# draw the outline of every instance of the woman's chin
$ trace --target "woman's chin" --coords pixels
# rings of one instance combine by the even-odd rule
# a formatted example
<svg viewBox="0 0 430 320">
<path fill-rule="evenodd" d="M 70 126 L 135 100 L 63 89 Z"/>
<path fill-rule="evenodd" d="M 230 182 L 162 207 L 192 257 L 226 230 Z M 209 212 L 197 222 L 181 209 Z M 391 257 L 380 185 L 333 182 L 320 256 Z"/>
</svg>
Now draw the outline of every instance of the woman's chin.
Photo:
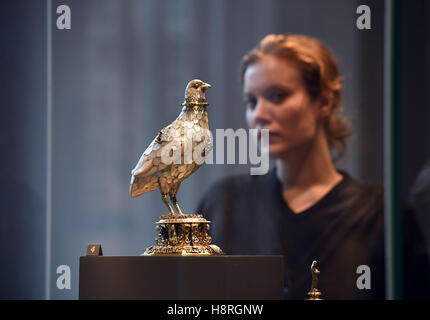
<svg viewBox="0 0 430 320">
<path fill-rule="evenodd" d="M 282 158 L 288 151 L 288 149 L 284 146 L 274 145 L 270 145 L 269 150 L 269 156 L 272 158 Z"/>
</svg>

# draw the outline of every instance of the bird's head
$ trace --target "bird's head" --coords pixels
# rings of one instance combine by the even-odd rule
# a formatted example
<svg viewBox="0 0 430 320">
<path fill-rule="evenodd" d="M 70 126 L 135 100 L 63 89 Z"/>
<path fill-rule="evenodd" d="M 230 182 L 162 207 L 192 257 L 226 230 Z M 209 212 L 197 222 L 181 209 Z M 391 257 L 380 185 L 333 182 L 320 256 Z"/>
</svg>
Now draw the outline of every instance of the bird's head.
<svg viewBox="0 0 430 320">
<path fill-rule="evenodd" d="M 211 85 L 200 80 L 196 79 L 194 79 L 189 82 L 186 88 L 185 93 L 185 100 L 183 104 L 184 106 L 200 105 L 204 106 L 209 104 L 206 101 L 205 95 L 205 91 L 209 88 L 211 88 Z"/>
</svg>

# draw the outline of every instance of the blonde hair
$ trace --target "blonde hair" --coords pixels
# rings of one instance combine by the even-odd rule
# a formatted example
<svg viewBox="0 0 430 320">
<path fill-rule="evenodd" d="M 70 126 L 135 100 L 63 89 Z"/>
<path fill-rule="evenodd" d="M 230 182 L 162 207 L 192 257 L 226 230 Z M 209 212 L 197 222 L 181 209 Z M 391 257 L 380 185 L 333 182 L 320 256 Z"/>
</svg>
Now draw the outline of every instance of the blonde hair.
<svg viewBox="0 0 430 320">
<path fill-rule="evenodd" d="M 335 161 L 344 155 L 346 148 L 346 139 L 351 133 L 349 120 L 342 113 L 343 109 L 341 93 L 342 85 L 337 62 L 333 55 L 325 45 L 315 38 L 303 35 L 283 34 L 277 35 L 273 34 L 269 34 L 261 40 L 259 44 L 242 58 L 241 75 L 242 83 L 247 68 L 251 65 L 256 63 L 265 55 L 273 55 L 279 58 L 296 64 L 301 71 L 302 77 L 309 94 L 312 99 L 323 97 L 332 100 L 331 113 L 327 118 L 324 126 L 329 146 L 337 151 L 334 157 Z"/>
</svg>

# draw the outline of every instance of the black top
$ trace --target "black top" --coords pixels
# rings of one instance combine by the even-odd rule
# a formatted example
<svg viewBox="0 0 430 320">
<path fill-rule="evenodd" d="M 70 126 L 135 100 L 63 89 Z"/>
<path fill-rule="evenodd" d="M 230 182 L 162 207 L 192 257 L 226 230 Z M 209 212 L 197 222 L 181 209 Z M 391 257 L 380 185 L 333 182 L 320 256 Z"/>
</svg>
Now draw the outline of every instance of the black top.
<svg viewBox="0 0 430 320">
<path fill-rule="evenodd" d="M 299 214 L 294 213 L 282 197 L 282 189 L 274 169 L 264 176 L 252 176 L 244 175 L 229 177 L 215 184 L 203 198 L 198 209 L 207 219 L 212 221 L 211 234 L 214 244 L 218 245 L 226 254 L 248 254 L 263 255 L 280 254 L 284 256 L 285 282 L 285 298 L 290 299 L 305 299 L 311 286 L 311 262 L 317 259 L 320 272 L 318 288 L 325 299 L 385 299 L 383 192 L 381 188 L 363 184 L 353 179 L 346 172 L 340 172 L 344 178 L 315 204 Z M 429 263 L 426 254 L 424 241 L 415 222 L 413 213 L 407 209 L 404 214 L 404 258 L 404 273 L 405 277 L 404 292 L 406 298 L 424 298 L 428 284 Z M 358 289 L 357 282 L 363 283 L 364 279 L 359 277 L 364 271 L 356 269 L 362 265 L 368 266 L 370 270 L 370 289 Z"/>
</svg>

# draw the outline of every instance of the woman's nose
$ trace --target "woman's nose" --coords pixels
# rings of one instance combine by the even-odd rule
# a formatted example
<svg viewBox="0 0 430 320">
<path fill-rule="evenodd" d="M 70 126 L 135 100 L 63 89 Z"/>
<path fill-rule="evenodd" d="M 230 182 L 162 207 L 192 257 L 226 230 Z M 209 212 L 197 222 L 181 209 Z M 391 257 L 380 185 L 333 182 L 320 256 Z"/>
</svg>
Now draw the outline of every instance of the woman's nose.
<svg viewBox="0 0 430 320">
<path fill-rule="evenodd" d="M 254 120 L 255 124 L 259 124 L 263 125 L 271 122 L 271 116 L 270 107 L 265 99 L 260 98 L 258 100 L 254 110 Z"/>
</svg>

